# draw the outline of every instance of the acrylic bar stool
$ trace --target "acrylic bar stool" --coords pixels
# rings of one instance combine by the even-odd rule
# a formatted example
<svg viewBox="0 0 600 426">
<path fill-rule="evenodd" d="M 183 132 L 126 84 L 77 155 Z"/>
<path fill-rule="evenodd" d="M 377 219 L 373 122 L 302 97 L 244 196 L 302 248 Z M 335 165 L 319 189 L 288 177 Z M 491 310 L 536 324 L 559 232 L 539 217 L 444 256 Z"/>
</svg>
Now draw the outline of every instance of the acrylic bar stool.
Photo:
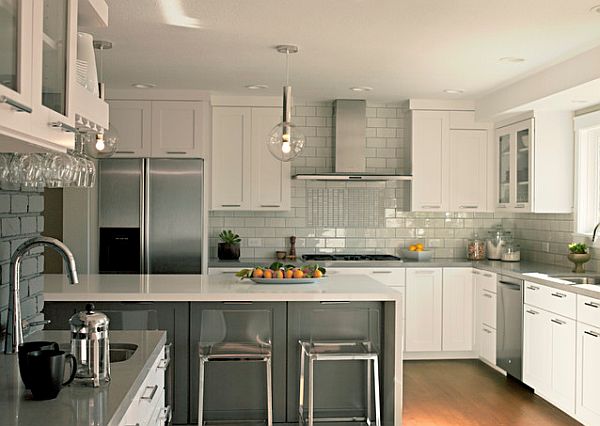
<svg viewBox="0 0 600 426">
<path fill-rule="evenodd" d="M 270 311 L 254 310 L 243 311 L 239 310 L 228 311 L 224 310 L 207 310 L 202 314 L 201 337 L 198 347 L 199 351 L 198 418 L 198 426 L 204 426 L 204 402 L 205 372 L 206 364 L 210 362 L 259 362 L 265 364 L 267 425 L 272 426 L 273 422 L 272 397 L 272 353 L 270 315 Z M 245 421 L 241 420 L 230 420 L 238 424 Z M 243 329 L 243 335 L 238 334 Z"/>
<path fill-rule="evenodd" d="M 365 422 L 372 426 L 372 390 L 374 391 L 375 421 L 375 426 L 381 426 L 380 392 L 379 381 L 379 365 L 377 352 L 373 350 L 371 342 L 344 341 L 340 342 L 319 342 L 299 341 L 300 349 L 299 409 L 299 424 L 313 426 L 315 421 L 324 422 L 347 422 L 354 421 Z M 353 360 L 365 361 L 367 365 L 367 414 L 365 418 L 314 418 L 314 363 L 318 361 L 350 361 Z M 308 392 L 307 410 L 306 421 L 304 417 L 304 407 L 305 385 Z M 305 377 L 306 363 L 308 363 L 308 373 Z"/>
</svg>

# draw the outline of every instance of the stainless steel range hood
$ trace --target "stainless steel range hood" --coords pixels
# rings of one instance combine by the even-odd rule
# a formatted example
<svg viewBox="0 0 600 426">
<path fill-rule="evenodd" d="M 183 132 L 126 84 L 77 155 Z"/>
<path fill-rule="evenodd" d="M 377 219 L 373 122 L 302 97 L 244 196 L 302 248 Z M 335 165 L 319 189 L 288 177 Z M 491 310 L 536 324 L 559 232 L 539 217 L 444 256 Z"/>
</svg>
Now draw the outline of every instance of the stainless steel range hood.
<svg viewBox="0 0 600 426">
<path fill-rule="evenodd" d="M 374 174 L 366 172 L 366 100 L 335 100 L 334 105 L 334 133 L 333 137 L 335 169 L 333 173 L 307 174 L 298 174 L 294 176 L 295 179 L 304 180 L 373 181 L 412 180 L 411 175 L 400 175 Z"/>
</svg>

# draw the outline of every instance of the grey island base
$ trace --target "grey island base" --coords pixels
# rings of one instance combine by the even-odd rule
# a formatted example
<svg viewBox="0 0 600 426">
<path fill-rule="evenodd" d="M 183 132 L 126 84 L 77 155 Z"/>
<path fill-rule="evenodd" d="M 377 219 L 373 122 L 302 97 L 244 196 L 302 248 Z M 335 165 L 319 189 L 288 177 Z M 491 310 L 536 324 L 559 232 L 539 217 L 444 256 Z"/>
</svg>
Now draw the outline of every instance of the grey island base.
<svg viewBox="0 0 600 426">
<path fill-rule="evenodd" d="M 135 344 L 137 348 L 130 358 L 124 361 L 111 364 L 111 381 L 98 389 L 75 383 L 63 388 L 56 399 L 44 401 L 34 401 L 24 387 L 20 377 L 17 354 L 0 354 L 0 426 L 33 426 L 37 425 L 58 426 L 120 425 L 123 417 L 151 368 L 153 360 L 158 358 L 164 350 L 167 334 L 163 331 L 114 331 L 110 333 L 111 343 Z M 62 347 L 70 344 L 70 331 L 39 331 L 27 337 L 26 341 L 44 340 L 57 342 Z"/>
<path fill-rule="evenodd" d="M 69 286 L 63 276 L 45 275 L 45 316 L 53 321 L 50 327 L 66 328 L 65 319 L 88 302 L 94 302 L 98 310 L 112 312 L 149 311 L 156 320 L 158 328 L 166 330 L 168 343 L 172 343 L 172 400 L 174 424 L 198 424 L 198 346 L 207 318 L 215 318 L 214 311 L 222 312 L 221 317 L 232 311 L 268 311 L 271 325 L 273 361 L 273 419 L 276 424 L 298 424 L 299 378 L 299 340 L 327 341 L 370 340 L 376 345 L 379 354 L 382 418 L 386 426 L 401 425 L 402 401 L 402 302 L 400 294 L 368 276 L 335 274 L 316 283 L 305 285 L 260 285 L 225 274 L 217 275 L 82 275 L 78 286 Z M 259 363 L 215 363 L 207 365 L 205 373 L 204 420 L 227 421 L 237 419 L 260 420 L 266 418 L 266 390 L 264 366 Z M 333 417 L 364 416 L 367 408 L 367 372 L 363 362 L 355 361 L 318 363 L 315 367 L 315 417 Z M 234 322 L 232 334 L 250 325 Z"/>
</svg>

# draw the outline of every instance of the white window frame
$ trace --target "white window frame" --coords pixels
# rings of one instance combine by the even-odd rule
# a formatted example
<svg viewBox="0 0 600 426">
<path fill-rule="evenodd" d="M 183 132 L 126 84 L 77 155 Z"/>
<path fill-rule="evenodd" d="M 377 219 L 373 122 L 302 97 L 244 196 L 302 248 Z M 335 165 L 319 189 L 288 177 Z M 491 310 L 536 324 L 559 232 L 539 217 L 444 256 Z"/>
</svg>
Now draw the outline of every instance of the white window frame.
<svg viewBox="0 0 600 426">
<path fill-rule="evenodd" d="M 600 219 L 600 111 L 596 111 L 575 118 L 576 145 L 575 168 L 575 189 L 576 207 L 575 212 L 576 234 L 590 238 L 594 228 Z M 594 246 L 600 246 L 600 235 L 598 235 Z"/>
</svg>

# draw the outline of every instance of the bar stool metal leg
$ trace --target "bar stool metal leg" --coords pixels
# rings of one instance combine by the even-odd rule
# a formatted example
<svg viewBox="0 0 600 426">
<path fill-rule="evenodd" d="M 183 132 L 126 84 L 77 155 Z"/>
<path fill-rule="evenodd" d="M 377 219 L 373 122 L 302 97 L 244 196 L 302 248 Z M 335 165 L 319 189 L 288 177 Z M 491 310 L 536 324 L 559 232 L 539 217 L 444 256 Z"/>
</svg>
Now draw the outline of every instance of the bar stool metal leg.
<svg viewBox="0 0 600 426">
<path fill-rule="evenodd" d="M 374 380 L 373 380 L 375 399 L 376 422 L 376 426 L 381 426 L 381 420 L 380 397 L 379 374 L 378 356 L 376 354 L 373 359 L 373 376 Z"/>
<path fill-rule="evenodd" d="M 308 366 L 308 426 L 314 426 L 314 361 L 313 357 L 309 355 L 308 360 L 309 365 Z"/>
<path fill-rule="evenodd" d="M 266 364 L 266 369 L 267 391 L 267 409 L 268 423 L 267 421 L 268 426 L 273 426 L 272 403 L 272 365 L 271 358 L 267 357 L 265 360 Z"/>
<path fill-rule="evenodd" d="M 305 381 L 305 355 L 302 346 L 300 348 L 300 369 L 299 392 L 299 425 L 303 425 L 304 413 L 304 403 Z"/>
<path fill-rule="evenodd" d="M 203 426 L 203 404 L 204 382 L 204 377 L 205 363 L 206 359 L 202 356 L 199 356 L 199 370 L 198 405 L 198 426 Z"/>
</svg>

